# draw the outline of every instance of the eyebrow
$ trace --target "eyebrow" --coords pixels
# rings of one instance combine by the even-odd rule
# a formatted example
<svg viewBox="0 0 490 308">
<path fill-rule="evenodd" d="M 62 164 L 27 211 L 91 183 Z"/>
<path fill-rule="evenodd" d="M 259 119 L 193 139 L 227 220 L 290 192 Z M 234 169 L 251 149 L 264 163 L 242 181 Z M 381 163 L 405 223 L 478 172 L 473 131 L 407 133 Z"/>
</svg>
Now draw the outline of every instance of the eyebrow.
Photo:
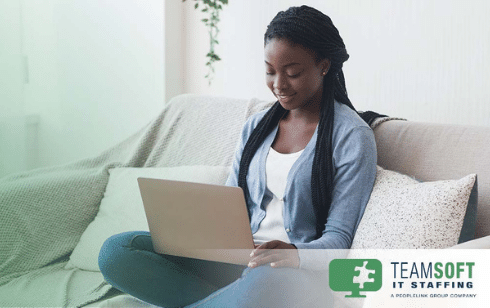
<svg viewBox="0 0 490 308">
<path fill-rule="evenodd" d="M 294 63 L 290 63 L 284 66 L 285 67 L 287 67 L 295 65 L 302 65 L 300 63 L 292 62 Z M 265 63 L 271 66 L 273 66 L 271 64 L 266 61 L 265 62 Z"/>
</svg>

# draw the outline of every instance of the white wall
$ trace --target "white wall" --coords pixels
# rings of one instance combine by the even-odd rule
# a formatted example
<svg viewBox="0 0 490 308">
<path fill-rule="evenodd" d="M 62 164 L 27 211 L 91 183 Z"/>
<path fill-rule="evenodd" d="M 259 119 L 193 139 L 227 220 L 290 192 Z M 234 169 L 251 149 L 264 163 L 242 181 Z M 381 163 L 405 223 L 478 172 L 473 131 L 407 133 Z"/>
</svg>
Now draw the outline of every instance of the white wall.
<svg viewBox="0 0 490 308">
<path fill-rule="evenodd" d="M 481 125 L 490 126 L 489 82 L 490 60 L 490 2 L 483 0 L 412 1 L 310 0 L 231 0 L 222 13 L 217 51 L 223 60 L 216 65 L 217 73 L 211 88 L 203 77 L 206 73 L 205 56 L 208 50 L 208 34 L 201 21 L 205 16 L 193 8 L 193 1 L 167 0 L 0 0 L 0 140 L 0 176 L 10 172 L 68 162 L 94 155 L 127 137 L 155 116 L 169 98 L 184 92 L 205 93 L 242 98 L 274 99 L 264 84 L 263 35 L 267 25 L 279 10 L 304 3 L 316 7 L 331 16 L 341 33 L 351 57 L 344 67 L 350 97 L 358 110 L 373 110 L 418 121 Z"/>
<path fill-rule="evenodd" d="M 29 82 L 24 86 L 24 114 L 39 114 L 39 149 L 37 166 L 45 166 L 73 161 L 95 155 L 126 138 L 152 119 L 162 108 L 165 100 L 164 85 L 164 1 L 152 0 L 139 1 L 127 0 L 112 1 L 108 0 L 22 0 L 23 50 L 28 59 Z"/>
<path fill-rule="evenodd" d="M 5 26 L 0 26 L 0 175 L 10 173 L 25 168 L 26 162 L 25 135 L 24 114 L 24 104 L 22 88 L 25 76 L 24 76 L 22 52 L 22 42 L 21 37 L 22 29 L 22 25 L 20 21 L 21 11 L 21 7 L 20 2 L 0 0 L 0 21 Z"/>
<path fill-rule="evenodd" d="M 165 59 L 165 101 L 167 101 L 176 95 L 184 93 L 184 87 L 185 81 L 184 72 L 185 50 L 184 27 L 184 6 L 181 1 L 167 0 L 165 3 Z"/>
<path fill-rule="evenodd" d="M 376 0 L 369 1 L 277 0 L 234 0 L 223 10 L 217 54 L 224 60 L 216 66 L 218 74 L 210 88 L 205 79 L 205 56 L 208 46 L 206 31 L 200 20 L 203 16 L 196 12 L 190 3 L 186 7 L 186 25 L 185 92 L 207 93 L 244 98 L 257 97 L 268 100 L 273 98 L 265 86 L 263 58 L 263 36 L 267 25 L 277 12 L 293 5 L 306 4 L 317 8 L 331 17 L 341 34 L 351 57 L 344 65 L 347 87 L 351 99 L 358 110 L 372 110 L 417 121 L 490 126 L 490 18 L 490 2 L 483 0 L 442 0 L 426 1 L 422 0 L 400 1 Z"/>
</svg>

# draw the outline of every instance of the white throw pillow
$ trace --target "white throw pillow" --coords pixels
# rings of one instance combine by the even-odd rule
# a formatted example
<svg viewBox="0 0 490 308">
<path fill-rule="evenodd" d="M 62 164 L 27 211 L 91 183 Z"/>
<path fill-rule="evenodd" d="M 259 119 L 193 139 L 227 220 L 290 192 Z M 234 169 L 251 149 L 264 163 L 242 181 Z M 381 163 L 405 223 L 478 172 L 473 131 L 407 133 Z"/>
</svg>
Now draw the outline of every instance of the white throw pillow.
<svg viewBox="0 0 490 308">
<path fill-rule="evenodd" d="M 98 262 L 98 254 L 105 240 L 113 235 L 128 231 L 149 230 L 137 181 L 137 177 L 143 177 L 224 185 L 230 168 L 221 166 L 182 166 L 178 167 L 154 168 L 115 168 L 109 170 L 110 176 L 97 216 L 89 225 L 82 235 L 80 240 L 70 257 L 65 269 L 78 268 L 91 271 L 99 271 Z"/>
<path fill-rule="evenodd" d="M 420 182 L 408 176 L 392 171 L 383 169 L 378 166 L 375 184 L 363 217 L 353 240 L 352 249 L 409 249 L 424 248 L 435 249 L 451 247 L 458 243 L 469 198 L 477 177 L 474 173 L 459 180 L 454 180 L 427 182 Z"/>
</svg>

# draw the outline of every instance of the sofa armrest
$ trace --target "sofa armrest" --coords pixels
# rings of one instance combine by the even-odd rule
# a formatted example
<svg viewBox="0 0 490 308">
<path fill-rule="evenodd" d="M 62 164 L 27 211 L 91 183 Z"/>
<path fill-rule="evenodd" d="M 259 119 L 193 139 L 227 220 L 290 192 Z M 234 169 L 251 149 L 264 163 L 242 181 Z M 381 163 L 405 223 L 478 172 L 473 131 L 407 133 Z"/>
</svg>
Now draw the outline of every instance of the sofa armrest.
<svg viewBox="0 0 490 308">
<path fill-rule="evenodd" d="M 484 237 L 468 241 L 448 248 L 449 249 L 490 249 L 490 236 L 486 236 Z"/>
</svg>

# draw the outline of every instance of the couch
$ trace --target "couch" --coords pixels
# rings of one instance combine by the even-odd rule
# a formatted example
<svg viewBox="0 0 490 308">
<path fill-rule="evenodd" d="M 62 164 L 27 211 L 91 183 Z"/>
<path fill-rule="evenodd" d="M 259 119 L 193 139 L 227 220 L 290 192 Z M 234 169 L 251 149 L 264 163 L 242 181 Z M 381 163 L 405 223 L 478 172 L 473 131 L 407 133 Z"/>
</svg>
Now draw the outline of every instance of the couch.
<svg viewBox="0 0 490 308">
<path fill-rule="evenodd" d="M 126 294 L 122 294 L 107 284 L 96 268 L 81 255 L 79 262 L 87 262 L 87 268 L 74 261 L 74 252 L 81 251 L 80 244 L 92 223 L 98 220 L 102 206 L 120 190 L 128 191 L 130 186 L 118 186 L 126 171 L 168 172 L 170 178 L 217 183 L 224 183 L 241 127 L 248 116 L 273 104 L 255 99 L 246 100 L 212 96 L 186 94 L 175 97 L 163 107 L 163 111 L 144 127 L 129 138 L 94 157 L 64 165 L 39 169 L 8 176 L 0 180 L 0 239 L 0 306 L 26 306 L 109 307 L 126 306 L 145 307 L 149 305 Z M 478 175 L 478 204 L 475 239 L 450 247 L 486 249 L 490 247 L 490 159 L 490 128 L 414 122 L 388 118 L 373 125 L 377 144 L 379 166 L 411 176 L 421 181 L 458 179 L 473 172 Z M 116 203 L 132 197 L 122 195 L 111 199 Z M 145 228 L 144 221 L 139 221 L 135 226 Z M 117 182 L 115 169 L 121 171 Z M 131 221 L 142 220 L 134 216 Z M 132 210 L 128 204 L 126 211 Z"/>
</svg>

